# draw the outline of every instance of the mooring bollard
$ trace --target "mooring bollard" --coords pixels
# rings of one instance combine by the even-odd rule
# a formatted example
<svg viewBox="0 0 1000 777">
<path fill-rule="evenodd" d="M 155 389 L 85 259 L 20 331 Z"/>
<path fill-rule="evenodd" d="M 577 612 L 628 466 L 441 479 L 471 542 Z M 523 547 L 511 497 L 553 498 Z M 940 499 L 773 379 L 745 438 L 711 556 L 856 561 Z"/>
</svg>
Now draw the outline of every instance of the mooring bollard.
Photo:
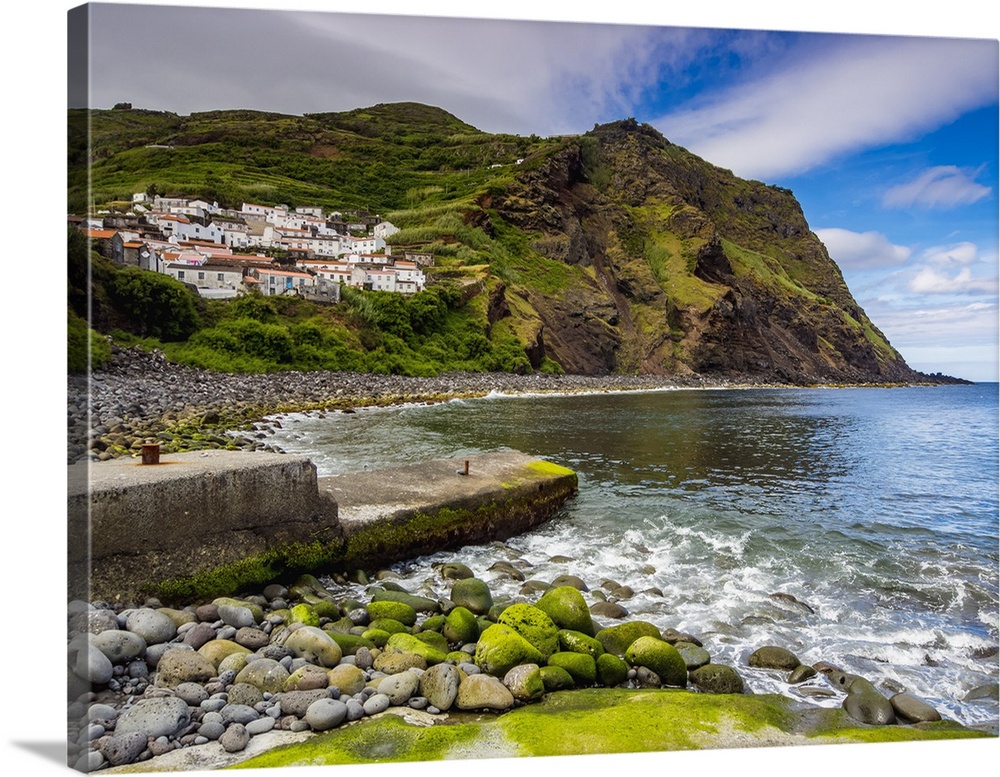
<svg viewBox="0 0 1000 777">
<path fill-rule="evenodd" d="M 465 460 L 464 463 L 464 473 L 463 471 L 464 476 L 468 476 L 469 474 L 469 470 L 470 464 L 469 460 Z"/>
<path fill-rule="evenodd" d="M 160 447 L 159 443 L 143 443 L 141 447 L 141 463 L 144 465 L 152 465 L 159 464 L 159 459 Z"/>
</svg>

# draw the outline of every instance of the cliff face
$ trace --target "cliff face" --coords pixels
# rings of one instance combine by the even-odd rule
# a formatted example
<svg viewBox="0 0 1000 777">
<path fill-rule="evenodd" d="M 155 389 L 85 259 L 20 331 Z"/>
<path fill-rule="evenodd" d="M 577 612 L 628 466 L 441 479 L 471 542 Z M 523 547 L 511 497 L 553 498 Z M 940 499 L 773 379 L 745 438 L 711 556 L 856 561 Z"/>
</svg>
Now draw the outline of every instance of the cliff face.
<svg viewBox="0 0 1000 777">
<path fill-rule="evenodd" d="M 508 316 L 533 321 L 532 342 L 526 344 L 573 372 L 643 371 L 657 373 L 703 373 L 788 381 L 905 381 L 917 377 L 856 303 L 824 246 L 809 229 L 798 203 L 789 191 L 738 178 L 670 143 L 654 130 L 631 120 L 602 126 L 564 144 L 504 187 L 479 201 L 489 216 L 488 231 L 504 224 L 529 234 L 533 252 L 577 269 L 561 289 L 546 294 L 527 285 L 507 284 L 491 306 L 498 321 Z"/>
</svg>

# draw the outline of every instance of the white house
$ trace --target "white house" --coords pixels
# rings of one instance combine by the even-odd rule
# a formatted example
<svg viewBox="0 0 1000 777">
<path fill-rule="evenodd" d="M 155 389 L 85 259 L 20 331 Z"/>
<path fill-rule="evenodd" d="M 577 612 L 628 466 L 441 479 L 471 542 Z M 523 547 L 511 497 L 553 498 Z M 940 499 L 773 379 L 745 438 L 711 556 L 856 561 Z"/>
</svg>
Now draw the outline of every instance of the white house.
<svg viewBox="0 0 1000 777">
<path fill-rule="evenodd" d="M 390 222 L 386 221 L 383 221 L 375 225 L 372 232 L 373 236 L 377 238 L 382 238 L 383 240 L 400 231 L 397 227 Z"/>
<path fill-rule="evenodd" d="M 305 287 L 314 287 L 316 282 L 313 276 L 305 272 L 272 268 L 259 268 L 252 271 L 260 283 L 260 291 L 265 295 L 270 296 L 292 294 L 296 294 L 298 289 Z"/>
<path fill-rule="evenodd" d="M 243 279 L 243 272 L 241 268 L 228 265 L 206 263 L 199 265 L 194 265 L 175 262 L 167 265 L 166 272 L 181 281 L 195 286 L 200 296 L 208 298 L 223 299 L 236 297 L 241 286 Z"/>
</svg>

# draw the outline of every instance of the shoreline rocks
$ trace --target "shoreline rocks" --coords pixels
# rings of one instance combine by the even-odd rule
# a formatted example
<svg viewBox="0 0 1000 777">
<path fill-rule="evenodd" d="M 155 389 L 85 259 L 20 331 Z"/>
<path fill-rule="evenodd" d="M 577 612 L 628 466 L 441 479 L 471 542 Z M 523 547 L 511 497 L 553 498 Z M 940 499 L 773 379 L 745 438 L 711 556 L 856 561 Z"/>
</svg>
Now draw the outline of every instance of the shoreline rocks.
<svg viewBox="0 0 1000 777">
<path fill-rule="evenodd" d="M 494 601 L 488 585 L 477 577 L 441 578 L 449 594 L 434 598 L 410 594 L 385 576 L 358 596 L 356 586 L 304 576 L 289 586 L 271 583 L 262 592 L 167 609 L 154 600 L 135 606 L 75 602 L 70 606 L 69 631 L 71 765 L 92 770 L 137 763 L 174 751 L 217 742 L 229 757 L 238 758 L 256 737 L 278 732 L 323 733 L 398 709 L 413 711 L 443 721 L 451 711 L 497 714 L 540 701 L 550 692 L 586 688 L 677 689 L 700 694 L 747 694 L 743 673 L 767 665 L 766 671 L 787 672 L 792 660 L 784 649 L 765 645 L 743 668 L 712 663 L 712 648 L 696 636 L 640 620 L 602 622 L 591 615 L 582 591 L 557 579 L 530 595 Z M 922 700 L 903 692 L 890 701 L 864 679 L 838 671 L 832 664 L 818 664 L 815 678 L 834 695 L 845 693 L 844 709 L 864 724 L 883 725 L 940 720 L 939 712 Z M 477 594 L 479 615 L 467 608 L 469 590 Z M 697 662 L 684 658 L 690 647 L 700 651 Z"/>
</svg>

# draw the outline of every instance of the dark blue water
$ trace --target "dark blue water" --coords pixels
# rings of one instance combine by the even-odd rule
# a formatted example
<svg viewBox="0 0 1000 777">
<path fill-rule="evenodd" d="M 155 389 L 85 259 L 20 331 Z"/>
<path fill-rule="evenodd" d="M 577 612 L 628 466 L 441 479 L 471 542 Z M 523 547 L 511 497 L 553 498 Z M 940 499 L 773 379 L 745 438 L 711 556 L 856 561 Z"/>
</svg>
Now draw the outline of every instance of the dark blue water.
<svg viewBox="0 0 1000 777">
<path fill-rule="evenodd" d="M 996 725 L 997 701 L 964 701 L 969 689 L 997 681 L 998 597 L 998 392 L 996 383 L 935 388 L 703 390 L 557 396 L 501 397 L 339 414 L 284 416 L 274 441 L 287 451 L 311 455 L 322 475 L 512 447 L 574 468 L 580 476 L 580 491 L 557 518 L 536 532 L 501 543 L 428 557 L 397 567 L 415 588 L 440 594 L 431 564 L 457 555 L 502 593 L 517 596 L 519 585 L 491 576 L 488 567 L 502 557 L 526 565 L 528 577 L 544 580 L 565 572 L 581 575 L 593 589 L 609 578 L 643 593 L 621 602 L 633 616 L 700 635 L 716 661 L 737 666 L 755 691 L 781 692 L 819 704 L 840 705 L 822 679 L 795 689 L 771 674 L 746 668 L 746 655 L 763 644 L 784 644 L 805 663 L 826 661 L 874 680 L 888 693 L 905 689 L 934 703 L 943 714 L 969 724 Z M 550 562 L 557 555 L 570 556 L 574 562 Z"/>
</svg>

